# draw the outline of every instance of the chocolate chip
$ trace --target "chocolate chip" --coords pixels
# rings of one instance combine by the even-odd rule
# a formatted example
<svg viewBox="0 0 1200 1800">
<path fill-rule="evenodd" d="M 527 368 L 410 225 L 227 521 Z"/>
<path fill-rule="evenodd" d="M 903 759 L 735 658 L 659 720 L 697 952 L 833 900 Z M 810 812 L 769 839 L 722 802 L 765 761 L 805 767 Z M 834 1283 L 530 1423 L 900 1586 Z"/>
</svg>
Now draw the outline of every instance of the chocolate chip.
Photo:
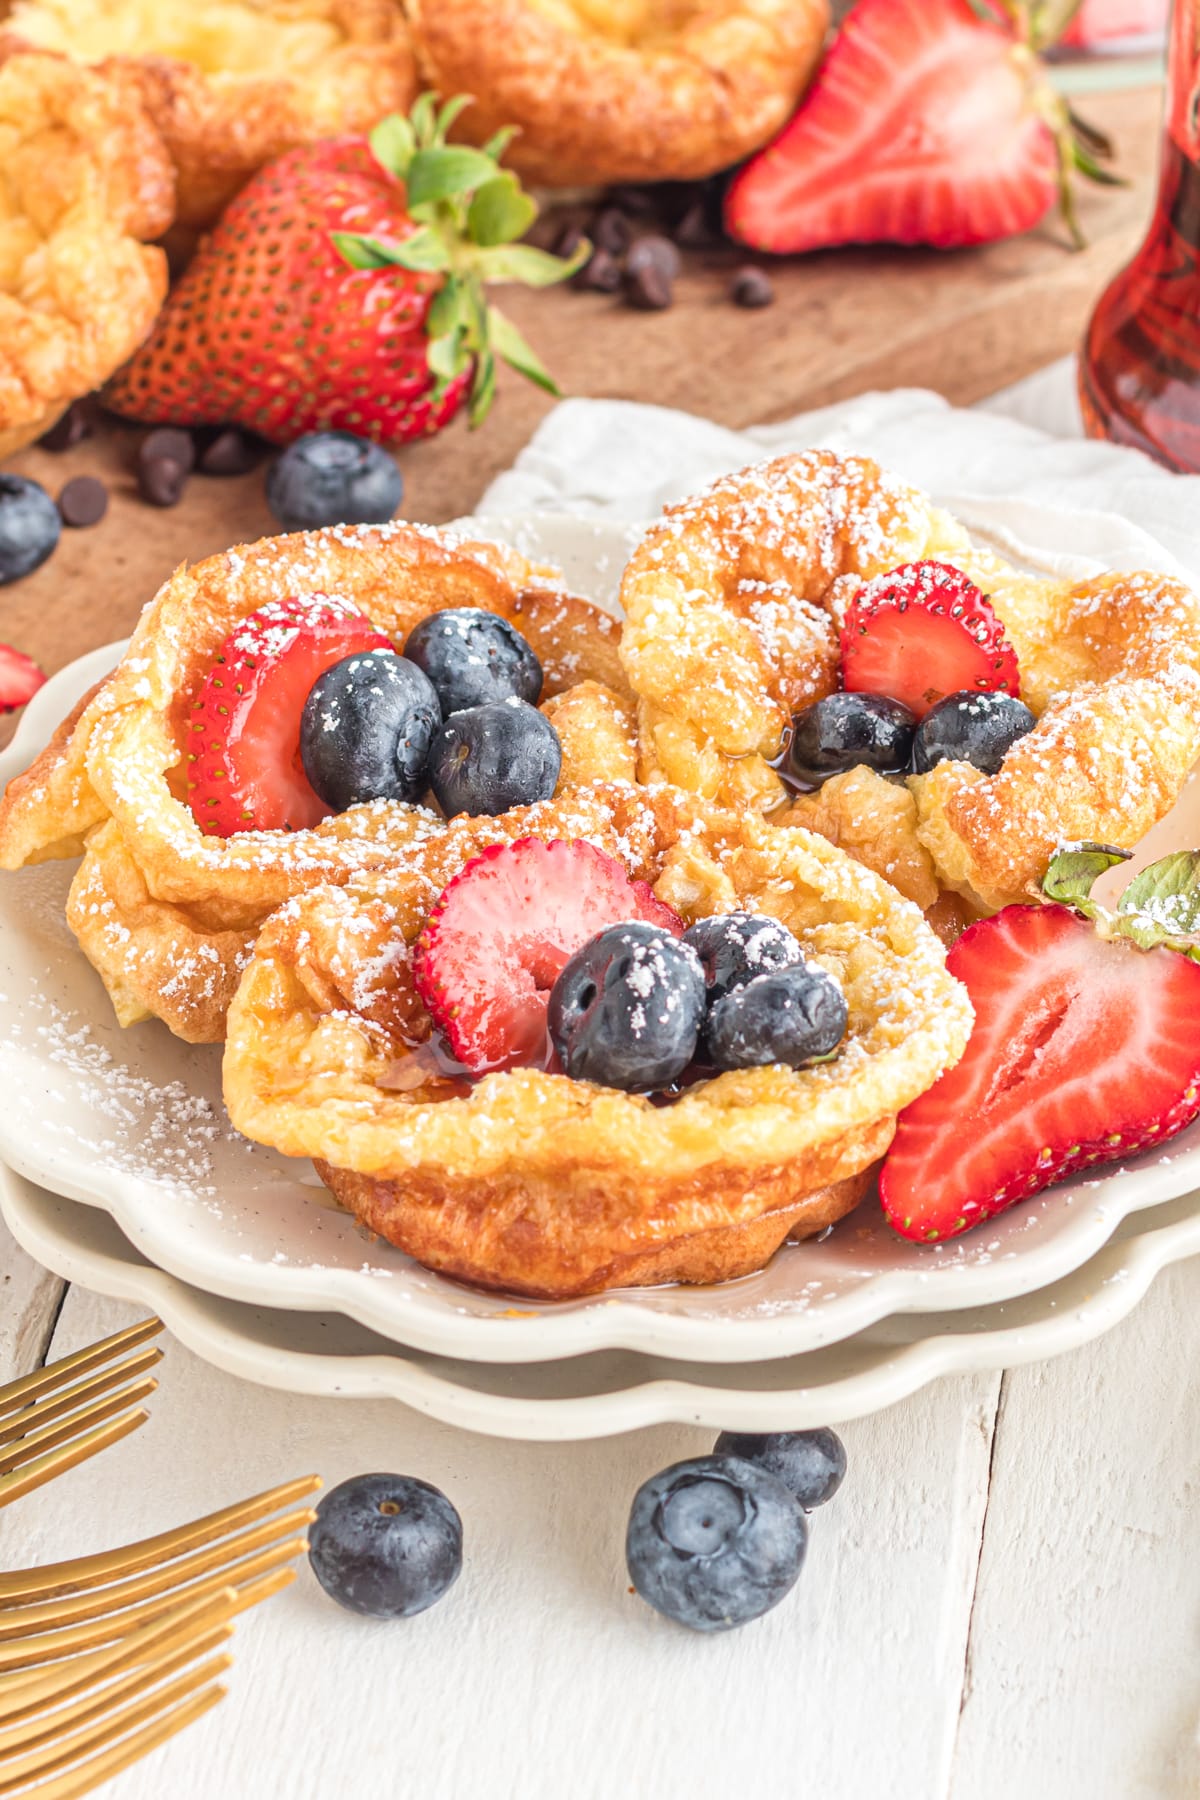
<svg viewBox="0 0 1200 1800">
<path fill-rule="evenodd" d="M 72 403 L 53 425 L 38 440 L 38 446 L 46 450 L 57 453 L 69 450 L 91 433 L 91 421 L 87 410 L 80 401 Z"/>
<path fill-rule="evenodd" d="M 64 486 L 58 498 L 59 511 L 65 525 L 76 528 L 86 528 L 97 524 L 106 513 L 109 501 L 108 489 L 101 480 L 93 476 L 81 475 L 71 479 Z"/>
<path fill-rule="evenodd" d="M 622 276 L 619 264 L 607 251 L 596 249 L 587 263 L 573 278 L 574 285 L 581 290 L 609 293 L 616 292 L 621 286 Z"/>
<path fill-rule="evenodd" d="M 190 470 L 167 455 L 160 455 L 139 461 L 137 472 L 137 483 L 140 496 L 147 503 L 161 507 L 172 507 L 180 501 Z"/>
<path fill-rule="evenodd" d="M 746 265 L 735 272 L 730 287 L 730 296 L 734 303 L 744 308 L 759 308 L 771 305 L 775 298 L 774 287 L 764 270 L 752 265 Z"/>
<path fill-rule="evenodd" d="M 706 201 L 699 197 L 689 206 L 673 229 L 674 242 L 685 248 L 699 249 L 711 247 L 719 241 L 718 233 L 713 230 Z"/>
<path fill-rule="evenodd" d="M 194 440 L 189 432 L 177 428 L 165 427 L 152 430 L 141 443 L 138 449 L 139 468 L 158 461 L 169 461 L 178 467 L 186 477 L 195 465 L 196 456 Z"/>
<path fill-rule="evenodd" d="M 629 248 L 632 234 L 630 222 L 627 216 L 616 208 L 608 207 L 597 213 L 589 234 L 596 246 L 616 258 L 623 256 Z"/>
<path fill-rule="evenodd" d="M 645 269 L 653 268 L 669 283 L 673 282 L 680 273 L 682 262 L 678 249 L 668 238 L 653 233 L 638 239 L 632 246 L 626 259 L 626 274 L 632 279 Z"/>
<path fill-rule="evenodd" d="M 256 466 L 265 453 L 265 446 L 261 440 L 234 427 L 229 427 L 218 432 L 200 452 L 198 466 L 201 473 L 212 476 L 237 476 L 248 472 Z"/>
</svg>

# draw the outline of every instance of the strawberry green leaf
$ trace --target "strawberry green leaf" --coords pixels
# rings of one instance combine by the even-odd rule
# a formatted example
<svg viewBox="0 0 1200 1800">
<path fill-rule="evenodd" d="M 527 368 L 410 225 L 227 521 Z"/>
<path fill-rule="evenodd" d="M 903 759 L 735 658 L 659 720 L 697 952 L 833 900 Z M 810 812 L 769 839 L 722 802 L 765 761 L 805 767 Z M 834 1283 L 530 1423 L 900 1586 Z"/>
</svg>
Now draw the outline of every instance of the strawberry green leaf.
<svg viewBox="0 0 1200 1800">
<path fill-rule="evenodd" d="M 1115 847 L 1091 843 L 1085 843 L 1059 852 L 1051 859 L 1041 888 L 1047 898 L 1067 905 L 1089 917 L 1096 917 L 1104 912 L 1089 898 L 1093 885 L 1106 870 L 1129 858 L 1130 852 Z"/>
<path fill-rule="evenodd" d="M 436 94 L 426 91 L 421 94 L 413 105 L 409 117 L 417 147 L 422 148 L 428 147 L 434 140 L 436 129 Z"/>
<path fill-rule="evenodd" d="M 426 321 L 426 332 L 431 339 L 438 339 L 459 329 L 465 332 L 468 327 L 468 312 L 465 285 L 458 277 L 448 276 L 431 301 Z"/>
<path fill-rule="evenodd" d="M 515 137 L 521 134 L 518 126 L 503 126 L 491 136 L 482 147 L 484 153 L 499 162 L 505 152 Z"/>
<path fill-rule="evenodd" d="M 547 392 L 557 397 L 560 391 L 555 381 L 517 327 L 493 305 L 488 311 L 489 339 L 496 353 L 509 366 Z"/>
<path fill-rule="evenodd" d="M 352 233 L 334 232 L 331 237 L 335 247 L 346 262 L 357 269 L 374 269 L 397 266 L 413 272 L 436 272 L 449 268 L 449 256 L 445 245 L 431 230 L 423 229 L 402 240 L 389 241 Z"/>
<path fill-rule="evenodd" d="M 1065 33 L 1081 8 L 1082 0 L 1041 0 L 1031 8 L 1029 23 L 1029 41 L 1035 50 L 1040 51 L 1058 42 Z"/>
<path fill-rule="evenodd" d="M 591 253 L 591 245 L 584 240 L 570 259 L 563 259 L 525 244 L 502 245 L 481 250 L 476 261 L 485 280 L 519 282 L 532 287 L 544 287 L 563 281 L 581 267 Z"/>
<path fill-rule="evenodd" d="M 410 163 L 407 179 L 407 197 L 410 208 L 464 196 L 495 177 L 495 165 L 493 160 L 477 150 L 462 146 L 445 146 L 418 150 Z"/>
<path fill-rule="evenodd" d="M 464 110 L 473 103 L 473 96 L 465 94 L 459 94 L 446 101 L 437 115 L 435 125 L 436 139 L 440 142 L 444 141 L 454 123 Z"/>
<path fill-rule="evenodd" d="M 472 430 L 482 424 L 490 409 L 495 395 L 496 370 L 494 357 L 487 349 L 477 357 L 469 404 L 468 423 Z"/>
<path fill-rule="evenodd" d="M 399 177 L 405 176 L 416 147 L 416 139 L 411 123 L 403 114 L 392 114 L 380 121 L 370 134 L 369 142 L 372 153 L 385 170 Z"/>
<path fill-rule="evenodd" d="M 487 182 L 473 195 L 468 212 L 468 232 L 476 244 L 487 247 L 505 244 L 521 237 L 536 218 L 538 209 L 535 201 L 523 191 L 516 177 L 511 174 L 502 174 Z"/>
<path fill-rule="evenodd" d="M 464 342 L 464 335 L 460 327 L 429 340 L 427 350 L 427 364 L 441 386 L 448 384 L 462 374 L 470 364 L 470 353 Z"/>
</svg>

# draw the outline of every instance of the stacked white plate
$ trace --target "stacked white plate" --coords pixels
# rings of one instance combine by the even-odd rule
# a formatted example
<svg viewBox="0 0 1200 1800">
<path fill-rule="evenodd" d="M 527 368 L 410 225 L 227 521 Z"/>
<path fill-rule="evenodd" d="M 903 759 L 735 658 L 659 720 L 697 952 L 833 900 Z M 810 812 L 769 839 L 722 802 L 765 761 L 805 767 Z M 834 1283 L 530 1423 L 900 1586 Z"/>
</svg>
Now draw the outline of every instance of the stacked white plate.
<svg viewBox="0 0 1200 1800">
<path fill-rule="evenodd" d="M 18 1241 L 58 1274 L 153 1307 L 198 1354 L 259 1382 L 316 1393 L 389 1394 L 439 1417 L 503 1436 L 590 1437 L 663 1420 L 763 1429 L 842 1420 L 889 1404 L 942 1373 L 1040 1359 L 1088 1340 L 1122 1318 L 1165 1264 L 1200 1250 L 1200 1125 L 1155 1154 L 1095 1179 L 1065 1184 L 963 1238 L 935 1247 L 906 1244 L 891 1234 L 872 1200 L 821 1240 L 785 1248 L 761 1274 L 713 1289 L 646 1289 L 545 1307 L 472 1292 L 429 1273 L 362 1230 L 335 1206 L 310 1167 L 249 1144 L 231 1130 L 220 1100 L 220 1049 L 184 1045 L 155 1023 L 123 1032 L 63 919 L 70 867 L 52 863 L 0 880 L 0 1154 L 14 1172 L 0 1183 L 0 1208 Z M 611 527 L 551 517 L 486 527 L 566 571 L 579 590 L 611 598 L 629 540 Z M 26 765 L 81 694 L 117 660 L 117 645 L 64 669 L 34 700 L 0 766 L 0 785 Z M 1200 841 L 1200 807 L 1193 793 L 1156 834 L 1147 855 Z M 1033 566 L 1065 566 L 1061 543 L 1023 547 Z"/>
</svg>

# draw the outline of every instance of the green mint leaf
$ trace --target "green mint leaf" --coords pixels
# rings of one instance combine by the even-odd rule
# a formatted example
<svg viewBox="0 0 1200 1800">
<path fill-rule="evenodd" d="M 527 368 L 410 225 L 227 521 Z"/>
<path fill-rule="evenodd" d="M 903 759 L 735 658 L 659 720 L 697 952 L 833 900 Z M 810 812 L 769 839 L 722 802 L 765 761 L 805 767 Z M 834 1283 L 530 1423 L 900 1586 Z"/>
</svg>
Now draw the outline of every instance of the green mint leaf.
<svg viewBox="0 0 1200 1800">
<path fill-rule="evenodd" d="M 516 175 L 502 174 L 488 181 L 475 192 L 470 204 L 467 223 L 469 235 L 475 243 L 487 247 L 506 244 L 523 236 L 537 215 L 537 204 L 521 187 Z"/>
<path fill-rule="evenodd" d="M 501 282 L 519 282 L 532 287 L 546 287 L 567 279 L 586 261 L 592 248 L 585 240 L 570 259 L 562 259 L 526 244 L 507 244 L 481 250 L 477 259 L 477 265 L 485 280 Z"/>
<path fill-rule="evenodd" d="M 495 360 L 489 350 L 483 350 L 477 358 L 469 403 L 468 416 L 469 427 L 473 430 L 483 423 L 489 411 L 495 396 L 496 378 Z"/>
<path fill-rule="evenodd" d="M 558 397 L 560 391 L 553 378 L 516 326 L 493 305 L 488 310 L 489 339 L 496 353 L 508 365 L 551 395 Z"/>
<path fill-rule="evenodd" d="M 1117 911 L 1123 920 L 1128 919 L 1142 931 L 1156 934 L 1155 942 L 1170 937 L 1190 937 L 1200 932 L 1200 852 L 1179 852 L 1164 858 L 1145 869 L 1128 884 L 1117 903 Z"/>
<path fill-rule="evenodd" d="M 416 147 L 415 135 L 410 121 L 402 114 L 392 114 L 380 121 L 371 132 L 369 138 L 370 149 L 377 160 L 389 173 L 404 178 Z"/>
<path fill-rule="evenodd" d="M 493 160 L 477 150 L 462 146 L 446 146 L 418 150 L 410 163 L 406 183 L 409 208 L 439 201 L 462 197 L 495 177 L 495 166 Z"/>
<path fill-rule="evenodd" d="M 1042 884 L 1042 889 L 1047 898 L 1071 906 L 1088 916 L 1094 916 L 1097 909 L 1089 897 L 1094 882 L 1108 869 L 1129 858 L 1130 852 L 1114 847 L 1090 843 L 1083 844 L 1057 852 L 1051 860 Z"/>
</svg>

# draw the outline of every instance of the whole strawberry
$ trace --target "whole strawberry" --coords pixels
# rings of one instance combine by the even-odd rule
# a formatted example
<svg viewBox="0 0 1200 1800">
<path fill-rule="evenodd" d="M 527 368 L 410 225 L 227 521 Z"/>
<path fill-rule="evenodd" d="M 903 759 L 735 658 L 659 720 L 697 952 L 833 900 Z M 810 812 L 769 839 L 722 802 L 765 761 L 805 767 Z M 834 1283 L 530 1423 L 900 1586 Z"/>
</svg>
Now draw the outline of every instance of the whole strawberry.
<svg viewBox="0 0 1200 1800">
<path fill-rule="evenodd" d="M 483 421 L 494 394 L 497 356 L 553 393 L 553 381 L 514 326 L 484 298 L 488 281 L 521 281 L 540 286 L 561 280 L 578 266 L 516 241 L 536 216 L 536 205 L 498 161 L 509 138 L 504 134 L 482 150 L 446 145 L 445 134 L 462 104 L 452 101 L 438 112 L 427 94 L 409 116 L 386 119 L 368 139 L 343 138 L 300 147 L 267 164 L 230 205 L 170 296 L 148 341 L 112 382 L 105 398 L 113 410 L 144 422 L 180 425 L 237 424 L 282 444 L 314 430 L 343 429 L 383 442 L 405 441 L 440 430 L 468 400 L 472 426 Z"/>
<path fill-rule="evenodd" d="M 1073 241 L 1082 244 L 1070 180 L 1075 169 L 1101 183 L 1115 180 L 1096 159 L 1112 155 L 1109 141 L 1078 118 L 1050 84 L 1038 53 L 1056 42 L 1079 10 L 1080 0 L 856 0 L 796 114 L 776 139 L 739 170 L 725 197 L 725 224 L 730 237 L 764 251 L 791 253 L 850 243 L 889 242 L 949 248 L 984 243 L 1031 229 L 1059 203 Z"/>
</svg>

